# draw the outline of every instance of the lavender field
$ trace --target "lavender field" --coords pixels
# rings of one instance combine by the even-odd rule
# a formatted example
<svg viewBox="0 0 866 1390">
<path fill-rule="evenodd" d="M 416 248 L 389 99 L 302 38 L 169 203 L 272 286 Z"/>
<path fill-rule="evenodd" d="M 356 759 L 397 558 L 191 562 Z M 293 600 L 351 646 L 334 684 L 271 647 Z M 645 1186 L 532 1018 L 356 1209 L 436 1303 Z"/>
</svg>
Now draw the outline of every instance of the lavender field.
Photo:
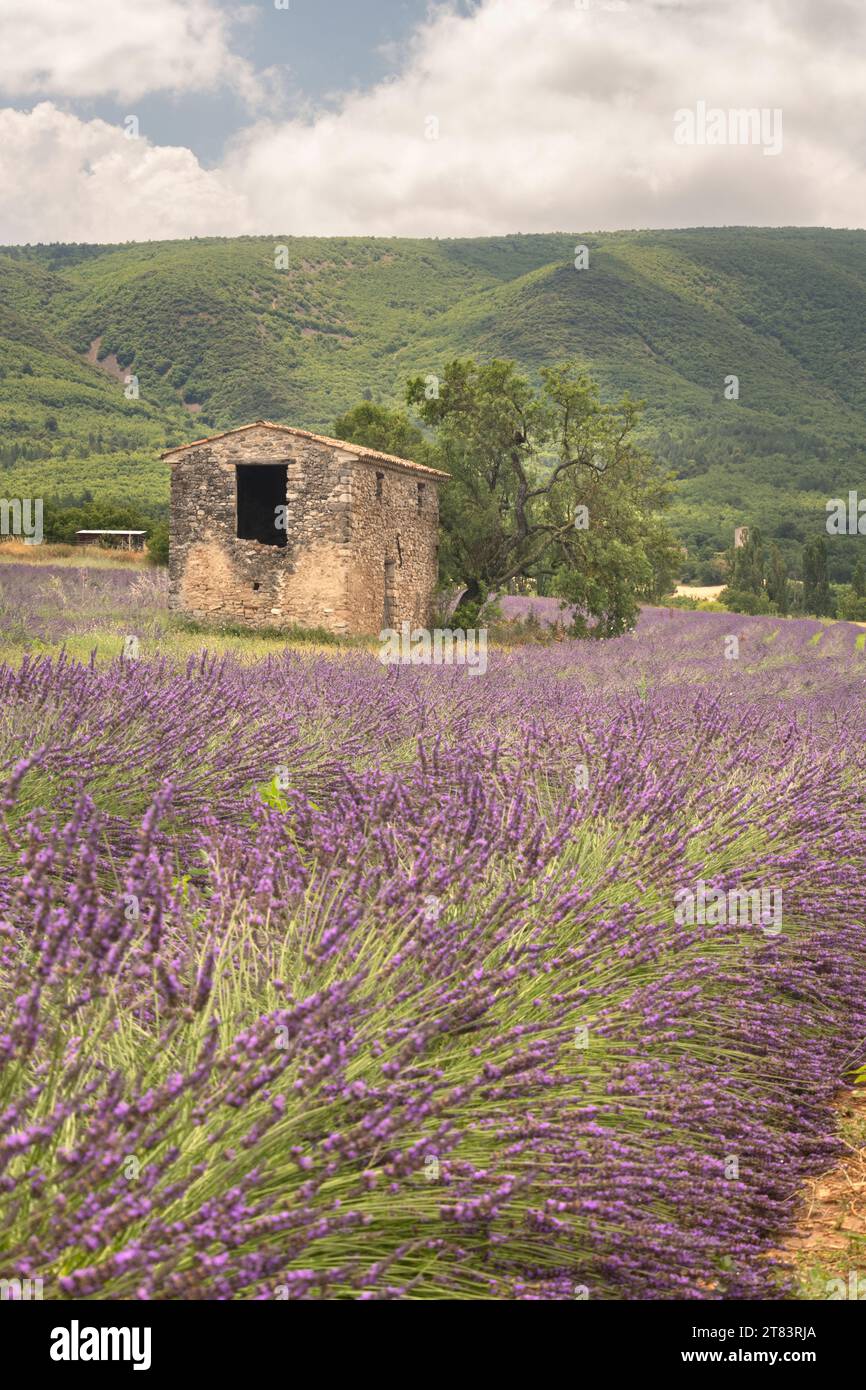
<svg viewBox="0 0 866 1390">
<path fill-rule="evenodd" d="M 803 1185 L 836 1157 L 834 1096 L 866 1060 L 866 825 L 864 632 L 852 625 L 645 609 L 635 633 L 612 641 L 490 648 L 488 670 L 381 666 L 374 650 L 287 648 L 172 631 L 158 576 L 3 566 L 0 582 L 0 1277 L 42 1279 L 47 1299 L 780 1299 L 797 1292 L 776 1251 L 796 1220 Z M 771 921 L 683 920 L 676 904 L 698 888 L 776 893 L 782 911 Z M 141 636 L 140 659 L 122 659 L 127 634 Z"/>
</svg>

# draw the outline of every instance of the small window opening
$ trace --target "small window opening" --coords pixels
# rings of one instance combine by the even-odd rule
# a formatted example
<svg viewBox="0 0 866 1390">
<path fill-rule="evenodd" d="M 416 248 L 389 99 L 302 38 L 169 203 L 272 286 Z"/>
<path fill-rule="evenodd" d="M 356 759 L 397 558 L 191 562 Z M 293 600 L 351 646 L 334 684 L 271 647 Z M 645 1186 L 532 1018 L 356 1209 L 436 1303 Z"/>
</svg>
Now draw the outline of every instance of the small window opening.
<svg viewBox="0 0 866 1390">
<path fill-rule="evenodd" d="M 384 474 L 380 472 L 376 472 L 376 500 L 381 501 L 383 497 L 383 490 Z"/>
<path fill-rule="evenodd" d="M 417 510 L 419 514 L 422 512 L 424 502 L 425 486 L 422 482 L 417 485 Z"/>
<path fill-rule="evenodd" d="M 383 615 L 383 628 L 392 629 L 396 605 L 395 601 L 396 597 L 395 587 L 396 573 L 396 566 L 394 560 L 386 559 L 384 563 L 384 592 Z"/>
<path fill-rule="evenodd" d="M 252 587 L 254 592 L 258 592 L 260 589 L 260 581 L 253 581 Z"/>
<path fill-rule="evenodd" d="M 287 542 L 286 529 L 277 525 L 278 515 L 277 508 L 285 508 L 287 489 L 287 465 L 237 465 L 237 538 L 259 541 L 264 544 L 285 546 Z"/>
</svg>

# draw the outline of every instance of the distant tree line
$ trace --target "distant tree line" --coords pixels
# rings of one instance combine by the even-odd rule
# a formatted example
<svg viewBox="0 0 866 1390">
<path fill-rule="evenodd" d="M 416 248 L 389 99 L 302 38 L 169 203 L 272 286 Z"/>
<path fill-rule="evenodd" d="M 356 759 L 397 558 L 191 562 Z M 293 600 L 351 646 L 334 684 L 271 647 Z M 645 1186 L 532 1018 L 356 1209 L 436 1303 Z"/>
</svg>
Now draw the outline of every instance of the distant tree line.
<svg viewBox="0 0 866 1390">
<path fill-rule="evenodd" d="M 866 621 L 866 566 L 861 558 L 856 561 L 849 585 L 830 586 L 827 542 L 822 534 L 809 539 L 802 548 L 801 559 L 802 582 L 792 581 L 780 549 L 774 541 L 767 547 L 759 528 L 751 527 L 744 545 L 727 551 L 728 585 L 719 598 L 732 611 L 751 613 L 800 613 L 820 617 L 836 617 L 849 621 Z"/>
</svg>

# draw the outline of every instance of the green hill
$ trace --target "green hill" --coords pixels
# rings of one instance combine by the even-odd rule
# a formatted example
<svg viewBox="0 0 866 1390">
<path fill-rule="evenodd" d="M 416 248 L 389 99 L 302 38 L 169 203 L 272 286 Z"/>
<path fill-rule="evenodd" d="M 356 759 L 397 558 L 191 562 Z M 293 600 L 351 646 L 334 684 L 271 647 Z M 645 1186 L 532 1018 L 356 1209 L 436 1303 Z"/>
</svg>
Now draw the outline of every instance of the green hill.
<svg viewBox="0 0 866 1390">
<path fill-rule="evenodd" d="M 683 480 L 672 518 L 694 565 L 728 544 L 734 524 L 757 523 L 795 558 L 800 540 L 824 527 L 824 501 L 859 485 L 866 457 L 866 232 L 726 228 L 594 235 L 522 235 L 495 239 L 249 238 L 100 246 L 47 246 L 0 249 L 0 492 L 70 501 L 89 494 L 158 511 L 166 505 L 168 475 L 157 454 L 170 444 L 262 416 L 322 430 L 364 396 L 388 403 L 398 400 L 409 375 L 435 373 L 455 354 L 514 357 L 529 371 L 572 356 L 583 360 L 609 398 L 626 390 L 646 401 L 644 429 L 649 445 Z M 862 542 L 844 538 L 831 545 L 834 578 L 847 578 Z M 589 269 L 574 269 L 575 245 L 589 247 Z M 724 380 L 739 377 L 740 400 L 725 400 Z M 276 247 L 288 247 L 288 268 L 275 268 Z M 138 399 L 123 394 L 128 374 L 138 380 Z"/>
</svg>

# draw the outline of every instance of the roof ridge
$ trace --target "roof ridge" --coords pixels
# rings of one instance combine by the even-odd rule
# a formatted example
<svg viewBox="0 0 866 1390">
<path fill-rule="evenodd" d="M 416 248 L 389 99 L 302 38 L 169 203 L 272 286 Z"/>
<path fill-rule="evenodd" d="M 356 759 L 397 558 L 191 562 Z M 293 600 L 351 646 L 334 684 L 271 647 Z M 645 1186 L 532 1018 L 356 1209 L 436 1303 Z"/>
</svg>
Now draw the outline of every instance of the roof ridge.
<svg viewBox="0 0 866 1390">
<path fill-rule="evenodd" d="M 194 448 L 258 427 L 277 430 L 330 446 L 348 450 L 356 454 L 360 461 L 373 460 L 391 464 L 436 477 L 449 478 L 449 473 L 424 464 L 346 441 L 323 435 L 305 429 L 263 419 L 255 421 L 171 448 L 160 455 L 162 460 Z"/>
</svg>

